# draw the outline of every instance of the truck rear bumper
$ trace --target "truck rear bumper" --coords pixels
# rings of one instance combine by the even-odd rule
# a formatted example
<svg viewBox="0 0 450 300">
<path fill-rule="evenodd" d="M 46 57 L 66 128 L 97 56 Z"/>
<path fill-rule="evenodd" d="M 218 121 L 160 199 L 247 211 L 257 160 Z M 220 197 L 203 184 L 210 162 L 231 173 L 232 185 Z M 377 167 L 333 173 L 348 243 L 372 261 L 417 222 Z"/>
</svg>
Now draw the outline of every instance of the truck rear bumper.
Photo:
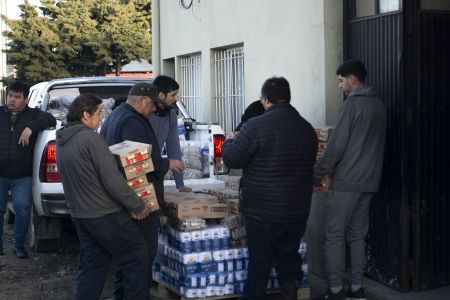
<svg viewBox="0 0 450 300">
<path fill-rule="evenodd" d="M 41 194 L 41 202 L 45 217 L 46 216 L 62 217 L 67 216 L 67 217 L 70 215 L 69 210 L 67 206 L 64 194 Z"/>
</svg>

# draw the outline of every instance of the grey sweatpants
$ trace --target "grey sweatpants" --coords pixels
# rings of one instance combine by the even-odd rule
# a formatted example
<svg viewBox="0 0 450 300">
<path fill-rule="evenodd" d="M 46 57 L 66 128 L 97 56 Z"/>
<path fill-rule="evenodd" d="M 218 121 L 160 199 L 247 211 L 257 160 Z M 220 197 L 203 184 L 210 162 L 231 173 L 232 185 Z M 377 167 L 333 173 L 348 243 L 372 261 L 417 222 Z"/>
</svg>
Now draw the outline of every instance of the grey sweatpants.
<svg viewBox="0 0 450 300">
<path fill-rule="evenodd" d="M 309 284 L 312 298 L 325 293 L 328 287 L 342 287 L 342 274 L 344 266 L 344 244 L 346 239 L 349 245 L 351 261 L 351 284 L 362 285 L 362 281 L 366 257 L 365 250 L 365 238 L 368 231 L 370 201 L 374 193 L 346 192 L 331 190 L 327 192 L 314 193 L 306 232 Z"/>
</svg>

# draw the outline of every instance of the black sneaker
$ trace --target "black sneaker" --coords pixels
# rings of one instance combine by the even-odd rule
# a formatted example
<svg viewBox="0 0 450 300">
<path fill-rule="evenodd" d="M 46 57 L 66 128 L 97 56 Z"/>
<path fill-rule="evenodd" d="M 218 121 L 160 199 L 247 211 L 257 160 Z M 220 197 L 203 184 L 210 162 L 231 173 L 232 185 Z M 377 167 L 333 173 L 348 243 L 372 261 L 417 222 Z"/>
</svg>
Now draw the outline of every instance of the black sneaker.
<svg viewBox="0 0 450 300">
<path fill-rule="evenodd" d="M 355 300 L 366 300 L 366 292 L 364 288 L 362 287 L 357 290 L 358 291 L 353 292 L 350 287 L 350 290 L 349 288 L 347 295 L 350 299 Z"/>
<path fill-rule="evenodd" d="M 24 247 L 22 246 L 18 247 L 14 247 L 13 253 L 17 256 L 16 257 L 20 259 L 24 259 L 28 258 L 28 254 Z"/>
<path fill-rule="evenodd" d="M 342 289 L 337 293 L 332 293 L 330 289 L 325 294 L 318 298 L 315 299 L 320 300 L 348 300 L 347 295 L 347 293 Z"/>
</svg>

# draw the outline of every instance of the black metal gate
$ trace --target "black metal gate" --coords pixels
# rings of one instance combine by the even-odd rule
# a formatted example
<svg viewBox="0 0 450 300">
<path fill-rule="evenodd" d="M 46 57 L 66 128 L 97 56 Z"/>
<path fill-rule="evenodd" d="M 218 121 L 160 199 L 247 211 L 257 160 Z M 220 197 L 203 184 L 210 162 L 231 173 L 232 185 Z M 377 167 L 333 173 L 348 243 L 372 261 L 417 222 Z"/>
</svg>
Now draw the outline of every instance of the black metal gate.
<svg viewBox="0 0 450 300">
<path fill-rule="evenodd" d="M 450 60 L 450 13 L 420 11 L 418 7 L 418 1 L 403 1 L 402 11 L 355 19 L 355 0 L 344 0 L 344 59 L 362 59 L 368 70 L 368 84 L 374 86 L 385 102 L 388 114 L 388 127 L 382 187 L 371 207 L 371 220 L 367 248 L 368 259 L 367 275 L 391 287 L 405 291 L 426 289 L 450 283 L 450 216 L 449 191 L 450 181 L 449 142 Z"/>
</svg>

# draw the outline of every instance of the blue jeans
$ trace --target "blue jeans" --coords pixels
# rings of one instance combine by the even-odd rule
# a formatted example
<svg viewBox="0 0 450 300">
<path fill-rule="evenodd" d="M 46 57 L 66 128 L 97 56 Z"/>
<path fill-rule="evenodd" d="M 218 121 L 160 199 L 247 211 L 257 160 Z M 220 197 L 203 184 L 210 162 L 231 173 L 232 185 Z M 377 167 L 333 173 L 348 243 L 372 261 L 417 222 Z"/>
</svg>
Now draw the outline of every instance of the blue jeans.
<svg viewBox="0 0 450 300">
<path fill-rule="evenodd" d="M 135 223 L 124 210 L 101 217 L 86 219 L 72 218 L 74 224 L 80 241 L 80 251 L 78 265 L 78 269 L 76 299 L 81 300 L 96 300 L 100 297 L 106 280 L 111 259 L 122 266 L 124 299 L 134 299 L 145 300 L 149 298 L 148 271 L 148 251 L 144 239 Z"/>
<path fill-rule="evenodd" d="M 249 262 L 247 279 L 244 288 L 244 295 L 243 299 L 249 300 L 260 299 L 265 299 L 266 289 L 272 267 L 275 266 L 278 280 L 281 287 L 285 283 L 296 281 L 298 282 L 302 277 L 301 262 L 301 257 L 298 252 L 301 240 L 305 230 L 306 222 L 287 224 L 282 224 L 268 223 L 247 217 L 245 219 L 245 226 L 247 233 L 247 244 L 249 252 Z"/>
<path fill-rule="evenodd" d="M 28 229 L 30 214 L 30 208 L 32 197 L 32 177 L 23 177 L 15 179 L 10 178 L 0 177 L 0 246 L 3 246 L 3 242 L 2 237 L 3 233 L 4 217 L 6 210 L 9 193 L 10 191 L 13 201 L 13 206 L 15 213 L 15 225 L 14 246 L 17 247 L 23 246 Z"/>
</svg>

